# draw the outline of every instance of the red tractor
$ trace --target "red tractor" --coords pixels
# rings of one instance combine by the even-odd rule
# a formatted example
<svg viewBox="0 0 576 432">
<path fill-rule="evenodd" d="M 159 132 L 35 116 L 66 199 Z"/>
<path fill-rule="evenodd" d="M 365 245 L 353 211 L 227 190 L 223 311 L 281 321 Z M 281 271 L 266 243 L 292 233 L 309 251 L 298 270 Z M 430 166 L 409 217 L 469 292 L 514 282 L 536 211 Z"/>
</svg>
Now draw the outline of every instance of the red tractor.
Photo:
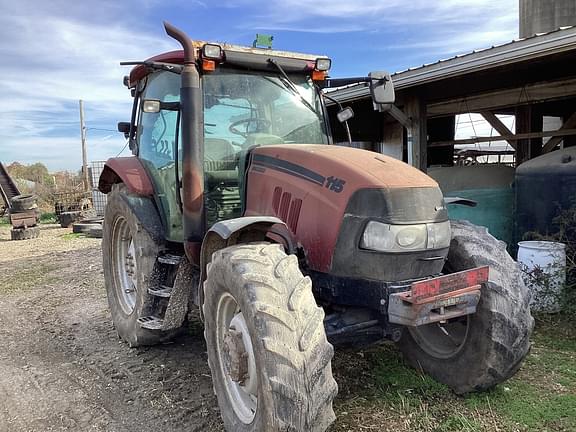
<svg viewBox="0 0 576 432">
<path fill-rule="evenodd" d="M 533 321 L 528 307 L 529 295 L 505 246 L 482 228 L 463 222 L 449 221 L 445 201 L 437 184 L 428 176 L 403 162 L 372 152 L 333 145 L 323 96 L 317 84 L 327 77 L 329 58 L 254 48 L 191 41 L 183 32 L 165 23 L 167 33 L 182 44 L 183 50 L 165 53 L 135 64 L 125 81 L 134 99 L 131 121 L 118 125 L 129 141 L 134 156 L 107 160 L 98 188 L 108 195 L 103 238 L 105 283 L 114 324 L 120 336 L 131 346 L 154 344 L 171 338 L 185 323 L 190 313 L 198 308 L 204 322 L 209 364 L 224 423 L 229 431 L 324 431 L 336 419 L 331 405 L 338 389 L 330 368 L 334 345 L 390 340 L 396 342 L 408 361 L 460 393 L 490 388 L 514 375 L 529 350 Z M 372 73 L 368 79 L 375 104 L 393 103 L 394 91 L 388 73 Z"/>
</svg>

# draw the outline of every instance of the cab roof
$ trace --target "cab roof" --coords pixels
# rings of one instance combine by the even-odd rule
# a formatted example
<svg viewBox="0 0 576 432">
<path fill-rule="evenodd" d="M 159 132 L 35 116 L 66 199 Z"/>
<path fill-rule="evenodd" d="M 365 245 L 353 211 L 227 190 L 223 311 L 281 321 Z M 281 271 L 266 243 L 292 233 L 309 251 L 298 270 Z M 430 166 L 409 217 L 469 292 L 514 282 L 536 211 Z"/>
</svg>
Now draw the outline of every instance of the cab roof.
<svg viewBox="0 0 576 432">
<path fill-rule="evenodd" d="M 284 69 L 291 72 L 306 72 L 314 69 L 316 59 L 321 58 L 328 58 L 324 55 L 317 55 L 260 48 L 249 47 L 224 43 L 216 43 L 200 41 L 192 41 L 196 52 L 196 58 L 200 58 L 202 48 L 205 44 L 218 45 L 223 49 L 223 64 L 231 64 L 242 68 L 251 69 L 272 69 L 268 63 L 268 59 L 275 59 L 280 62 Z M 153 62 L 177 64 L 183 64 L 184 58 L 184 50 L 176 50 L 155 55 L 144 62 Z M 150 73 L 150 68 L 143 64 L 134 67 L 131 71 L 129 77 L 129 87 L 134 87 L 136 83 Z"/>
</svg>

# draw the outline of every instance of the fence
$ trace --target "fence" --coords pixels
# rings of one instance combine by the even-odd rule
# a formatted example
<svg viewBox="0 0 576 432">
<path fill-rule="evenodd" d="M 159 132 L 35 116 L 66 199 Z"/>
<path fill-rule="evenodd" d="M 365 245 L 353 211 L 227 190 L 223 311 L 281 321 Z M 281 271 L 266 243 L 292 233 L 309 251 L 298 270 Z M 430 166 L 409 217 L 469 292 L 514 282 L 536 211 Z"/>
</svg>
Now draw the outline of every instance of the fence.
<svg viewBox="0 0 576 432">
<path fill-rule="evenodd" d="M 106 161 L 93 161 L 89 170 L 90 172 L 90 178 L 92 193 L 92 197 L 93 207 L 96 212 L 97 216 L 103 216 L 105 211 L 106 203 L 106 195 L 102 193 L 98 190 L 98 183 L 100 175 L 103 170 Z"/>
</svg>

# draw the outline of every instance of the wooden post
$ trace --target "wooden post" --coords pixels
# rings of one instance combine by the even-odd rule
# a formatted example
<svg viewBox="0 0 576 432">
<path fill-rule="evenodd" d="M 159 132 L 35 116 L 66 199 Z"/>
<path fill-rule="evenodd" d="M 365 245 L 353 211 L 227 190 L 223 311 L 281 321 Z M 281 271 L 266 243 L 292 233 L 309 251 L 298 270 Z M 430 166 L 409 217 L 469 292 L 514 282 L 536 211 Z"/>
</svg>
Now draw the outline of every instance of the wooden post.
<svg viewBox="0 0 576 432">
<path fill-rule="evenodd" d="M 404 128 L 398 121 L 395 120 L 391 121 L 383 122 L 383 137 L 378 151 L 383 154 L 395 158 L 399 160 L 403 160 Z"/>
<path fill-rule="evenodd" d="M 516 124 L 516 133 L 520 133 L 542 132 L 542 117 L 532 105 L 530 105 L 517 107 Z M 516 156 L 516 165 L 518 166 L 523 162 L 533 158 L 541 154 L 542 148 L 542 138 L 531 138 L 529 139 L 521 139 L 517 141 Z"/>
<path fill-rule="evenodd" d="M 427 171 L 427 119 L 426 102 L 416 95 L 410 94 L 405 99 L 405 112 L 411 120 L 411 128 L 407 128 L 408 160 L 409 164 L 425 172 Z"/>
<path fill-rule="evenodd" d="M 521 106 L 517 107 L 517 111 L 515 117 L 516 133 L 530 133 L 530 106 Z M 516 156 L 516 166 L 530 159 L 530 139 L 522 139 L 517 141 Z"/>
<path fill-rule="evenodd" d="M 83 178 L 84 192 L 89 192 L 90 188 L 90 184 L 88 174 L 87 160 L 86 137 L 86 130 L 84 120 L 84 113 L 83 100 L 79 100 L 80 116 L 80 129 L 81 133 L 82 155 L 82 170 Z"/>
</svg>

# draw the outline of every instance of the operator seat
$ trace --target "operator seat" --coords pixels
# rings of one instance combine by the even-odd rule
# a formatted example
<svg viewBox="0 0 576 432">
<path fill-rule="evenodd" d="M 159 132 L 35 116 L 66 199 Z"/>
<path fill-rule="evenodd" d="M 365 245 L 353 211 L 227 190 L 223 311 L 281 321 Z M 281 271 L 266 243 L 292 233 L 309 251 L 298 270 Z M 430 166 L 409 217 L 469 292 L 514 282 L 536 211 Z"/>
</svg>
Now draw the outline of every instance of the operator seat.
<svg viewBox="0 0 576 432">
<path fill-rule="evenodd" d="M 205 171 L 211 171 L 234 170 L 236 169 L 237 161 L 237 156 L 234 148 L 226 139 L 212 138 L 205 138 L 204 153 L 204 167 Z"/>
<path fill-rule="evenodd" d="M 214 138 L 205 138 L 204 157 L 204 165 L 206 185 L 205 198 L 207 224 L 210 226 L 218 221 L 241 216 L 241 203 L 239 187 L 238 166 L 238 156 L 237 152 L 231 144 L 227 140 Z"/>
<path fill-rule="evenodd" d="M 220 185 L 229 186 L 238 186 L 238 173 L 237 169 L 238 161 L 238 156 L 233 146 L 226 139 L 212 138 L 205 138 L 204 155 L 204 167 L 208 190 L 213 189 Z"/>
</svg>

